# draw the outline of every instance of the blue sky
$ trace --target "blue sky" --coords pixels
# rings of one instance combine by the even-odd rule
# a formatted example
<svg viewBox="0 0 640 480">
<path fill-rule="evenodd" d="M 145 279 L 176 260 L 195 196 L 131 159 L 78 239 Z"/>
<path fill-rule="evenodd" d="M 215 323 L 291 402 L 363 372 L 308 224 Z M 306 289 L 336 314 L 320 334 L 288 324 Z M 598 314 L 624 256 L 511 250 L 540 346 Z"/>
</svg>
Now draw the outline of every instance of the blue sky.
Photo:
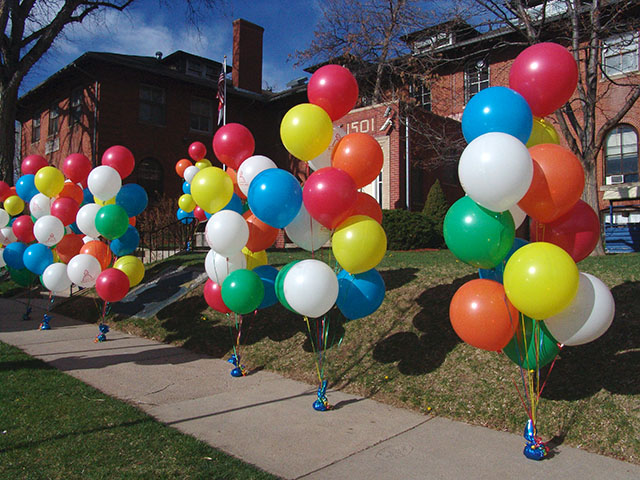
<svg viewBox="0 0 640 480">
<path fill-rule="evenodd" d="M 222 62 L 223 55 L 227 54 L 228 62 L 232 64 L 232 21 L 237 18 L 243 18 L 264 28 L 263 47 L 263 81 L 277 91 L 286 88 L 286 83 L 295 78 L 309 75 L 300 68 L 294 69 L 293 62 L 287 58 L 297 50 L 303 50 L 309 45 L 321 13 L 316 0 L 226 0 L 220 9 L 209 11 L 198 20 L 199 31 L 180 14 L 180 8 L 162 9 L 156 0 L 140 0 L 125 13 L 110 12 L 67 29 L 64 34 L 56 40 L 54 46 L 29 74 L 22 85 L 21 91 L 26 92 L 87 51 L 101 51 L 135 55 L 152 56 L 158 51 L 162 51 L 165 56 L 177 50 L 182 50 Z"/>
</svg>

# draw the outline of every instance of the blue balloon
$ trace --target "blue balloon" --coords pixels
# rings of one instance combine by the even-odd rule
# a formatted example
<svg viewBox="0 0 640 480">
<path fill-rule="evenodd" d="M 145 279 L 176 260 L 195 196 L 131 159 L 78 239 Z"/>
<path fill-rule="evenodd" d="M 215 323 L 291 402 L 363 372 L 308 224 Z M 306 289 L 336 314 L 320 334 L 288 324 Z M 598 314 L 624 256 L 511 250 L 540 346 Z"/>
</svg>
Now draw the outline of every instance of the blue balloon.
<svg viewBox="0 0 640 480">
<path fill-rule="evenodd" d="M 503 284 L 503 275 L 506 264 L 515 251 L 516 251 L 523 246 L 529 243 L 527 240 L 515 237 L 513 245 L 504 259 L 495 267 L 491 269 L 479 269 L 478 273 L 481 279 L 487 279 L 496 281 Z"/>
<path fill-rule="evenodd" d="M 186 181 L 184 181 L 182 185 L 182 190 L 184 194 L 191 194 L 190 183 L 189 183 Z"/>
<path fill-rule="evenodd" d="M 353 275 L 344 270 L 340 271 L 337 276 L 339 285 L 339 292 L 336 304 L 345 317 L 350 320 L 362 318 L 371 314 L 377 310 L 383 301 L 385 294 L 385 286 L 384 281 L 376 269 L 372 269 L 364 273 Z"/>
<path fill-rule="evenodd" d="M 17 182 L 15 186 L 17 195 L 25 202 L 29 202 L 35 195 L 39 193 L 39 192 L 34 183 L 35 177 L 33 174 L 27 174 L 20 177 Z"/>
<path fill-rule="evenodd" d="M 264 286 L 264 297 L 258 309 L 267 308 L 279 302 L 275 291 L 275 281 L 279 271 L 274 267 L 270 265 L 263 265 L 255 268 L 253 270 L 259 277 L 262 281 Z"/>
<path fill-rule="evenodd" d="M 242 201 L 239 196 L 233 193 L 231 198 L 227 205 L 221 209 L 224 210 L 231 210 L 242 215 L 244 212 Z M 207 214 L 207 212 L 204 213 Z"/>
<path fill-rule="evenodd" d="M 127 213 L 128 217 L 134 217 L 140 214 L 147 207 L 148 201 L 148 196 L 144 188 L 137 184 L 133 183 L 123 185 L 116 196 L 116 204 L 122 207 Z"/>
<path fill-rule="evenodd" d="M 293 220 L 299 211 L 302 204 L 302 189 L 296 177 L 288 171 L 278 168 L 270 168 L 259 173 L 252 181 L 249 187 L 248 198 L 249 207 L 255 216 L 263 222 L 275 228 L 284 228 Z"/>
<path fill-rule="evenodd" d="M 24 267 L 36 275 L 42 275 L 46 268 L 53 263 L 53 253 L 49 247 L 40 243 L 34 243 L 36 244 L 29 245 L 24 252 L 23 257 Z"/>
<path fill-rule="evenodd" d="M 95 203 L 93 194 L 90 191 L 88 187 L 83 189 L 83 205 L 86 204 Z"/>
<path fill-rule="evenodd" d="M 473 139 L 490 132 L 499 132 L 509 134 L 519 139 L 525 145 L 531 134 L 533 122 L 533 118 L 530 107 L 522 95 L 509 88 L 500 86 L 487 88 L 474 95 L 465 107 L 462 118 L 462 129 L 465 139 L 469 144 Z"/>
<path fill-rule="evenodd" d="M 10 267 L 14 269 L 19 270 L 25 268 L 23 257 L 25 251 L 27 247 L 26 243 L 20 242 L 13 242 L 6 245 L 3 254 L 3 258 L 5 263 Z"/>
<path fill-rule="evenodd" d="M 120 237 L 111 241 L 110 246 L 111 251 L 117 256 L 122 256 L 132 254 L 138 247 L 140 240 L 139 234 L 136 228 L 130 225 L 129 225 L 126 232 Z"/>
<path fill-rule="evenodd" d="M 184 224 L 189 224 L 196 220 L 195 219 L 193 212 L 187 212 L 179 208 L 176 215 L 178 220 L 179 220 Z"/>
</svg>

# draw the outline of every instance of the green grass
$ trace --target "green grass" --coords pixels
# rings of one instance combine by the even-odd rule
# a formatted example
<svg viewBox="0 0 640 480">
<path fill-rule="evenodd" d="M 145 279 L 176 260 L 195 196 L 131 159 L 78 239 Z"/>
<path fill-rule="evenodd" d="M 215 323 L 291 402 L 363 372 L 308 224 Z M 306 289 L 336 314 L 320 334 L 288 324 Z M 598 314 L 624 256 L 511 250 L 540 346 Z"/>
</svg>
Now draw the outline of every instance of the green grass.
<svg viewBox="0 0 640 480">
<path fill-rule="evenodd" d="M 147 479 L 168 478 L 193 479 L 272 479 L 277 478 L 218 451 L 204 443 L 161 424 L 134 407 L 109 397 L 73 378 L 54 369 L 13 347 L 0 342 L 0 479 L 102 479 L 125 478 Z"/>
<path fill-rule="evenodd" d="M 527 418 L 515 387 L 521 383 L 519 369 L 502 354 L 480 350 L 461 342 L 451 327 L 448 316 L 449 303 L 456 290 L 467 281 L 477 277 L 476 270 L 458 261 L 447 251 L 431 252 L 388 252 L 378 267 L 385 281 L 387 290 L 385 301 L 377 312 L 366 318 L 348 322 L 334 309 L 329 314 L 330 337 L 336 345 L 326 351 L 325 374 L 332 386 L 391 404 L 501 430 L 521 433 Z M 538 428 L 542 437 L 640 464 L 640 383 L 637 378 L 640 367 L 640 253 L 586 259 L 577 266 L 582 271 L 594 274 L 610 287 L 616 301 L 616 315 L 613 325 L 602 338 L 582 346 L 564 348 L 559 355 L 539 403 Z M 244 363 L 250 368 L 271 370 L 312 384 L 317 382 L 312 347 L 302 318 L 277 305 L 244 317 L 241 350 Z M 180 345 L 221 358 L 229 355 L 234 339 L 234 318 L 208 310 L 200 287 L 150 320 L 110 317 L 111 325 L 128 332 Z M 97 321 L 99 306 L 95 300 L 78 299 L 64 307 L 73 317 L 74 311 L 91 321 Z M 311 257 L 309 253 L 297 250 L 269 252 L 269 263 L 279 268 L 292 260 Z M 317 253 L 316 258 L 334 265 L 330 250 Z M 187 257 L 202 264 L 204 254 Z"/>
</svg>

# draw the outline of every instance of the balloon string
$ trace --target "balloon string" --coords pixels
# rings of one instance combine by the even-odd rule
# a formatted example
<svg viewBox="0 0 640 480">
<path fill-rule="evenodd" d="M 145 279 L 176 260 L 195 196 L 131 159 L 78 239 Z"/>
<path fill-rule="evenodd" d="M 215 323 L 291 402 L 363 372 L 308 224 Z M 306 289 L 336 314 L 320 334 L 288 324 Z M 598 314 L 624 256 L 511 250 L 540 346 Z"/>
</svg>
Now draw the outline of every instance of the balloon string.
<svg viewBox="0 0 640 480">
<path fill-rule="evenodd" d="M 313 341 L 312 334 L 310 326 L 308 317 L 304 315 L 304 320 L 306 323 L 310 340 L 314 355 L 316 367 L 316 371 L 318 376 L 319 382 L 322 383 L 322 377 L 319 364 L 318 363 L 318 358 L 316 348 Z"/>
<path fill-rule="evenodd" d="M 543 383 L 542 387 L 540 389 L 538 394 L 538 398 L 539 398 L 545 387 L 548 379 L 555 364 L 558 357 L 557 353 L 551 365 Z M 564 344 L 560 344 L 559 347 L 559 351 L 563 348 Z"/>
<path fill-rule="evenodd" d="M 525 402 L 525 401 L 515 381 L 512 378 L 512 382 L 514 385 L 518 394 L 520 401 L 527 414 L 527 415 L 531 420 L 531 414 L 529 409 Z"/>
<path fill-rule="evenodd" d="M 242 330 L 242 315 L 234 314 L 236 322 L 237 337 L 236 338 L 236 346 L 233 353 L 237 352 L 238 364 L 240 361 L 240 354 L 239 356 L 240 345 Z"/>
</svg>

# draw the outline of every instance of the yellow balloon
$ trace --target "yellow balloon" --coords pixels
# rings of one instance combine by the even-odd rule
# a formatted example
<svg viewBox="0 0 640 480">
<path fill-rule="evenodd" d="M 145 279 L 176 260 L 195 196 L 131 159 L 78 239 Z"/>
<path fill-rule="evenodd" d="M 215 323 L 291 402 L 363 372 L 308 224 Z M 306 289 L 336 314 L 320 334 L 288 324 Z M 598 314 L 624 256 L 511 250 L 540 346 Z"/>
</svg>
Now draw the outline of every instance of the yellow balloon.
<svg viewBox="0 0 640 480">
<path fill-rule="evenodd" d="M 212 214 L 220 210 L 228 204 L 232 197 L 233 193 L 233 182 L 227 173 L 218 167 L 210 167 L 199 171 L 193 178 L 191 184 L 191 195 L 196 204 L 208 213 Z"/>
<path fill-rule="evenodd" d="M 308 161 L 312 160 L 324 152 L 331 143 L 333 134 L 333 125 L 329 116 L 324 109 L 316 105 L 308 103 L 304 103 L 295 106 L 286 113 L 281 123 L 280 130 L 281 139 L 286 149 L 294 156 L 303 161 Z"/>
<path fill-rule="evenodd" d="M 525 315 L 538 320 L 542 320 L 559 313 L 569 305 L 577 294 L 579 282 L 579 271 L 574 261 L 566 251 L 555 245 L 545 242 L 533 242 L 518 249 L 509 259 L 504 269 L 503 280 L 506 295 L 511 302 L 519 311 Z"/>
<path fill-rule="evenodd" d="M 145 271 L 143 263 L 138 257 L 132 255 L 128 255 L 119 258 L 114 264 L 114 268 L 118 269 L 125 273 L 129 279 L 130 284 L 130 288 L 133 287 L 141 282 L 144 276 Z"/>
<path fill-rule="evenodd" d="M 95 203 L 102 206 L 115 204 L 116 202 L 116 197 L 114 197 L 108 200 L 104 201 L 95 196 L 93 198 Z"/>
<path fill-rule="evenodd" d="M 211 162 L 208 159 L 204 158 L 196 162 L 195 166 L 199 169 L 201 170 L 205 168 L 210 167 L 212 166 Z"/>
<path fill-rule="evenodd" d="M 529 148 L 535 145 L 551 143 L 554 144 L 560 144 L 559 136 L 552 124 L 543 118 L 534 117 L 532 131 L 525 147 Z"/>
<path fill-rule="evenodd" d="M 54 197 L 60 193 L 64 186 L 65 178 L 62 172 L 58 169 L 52 166 L 48 166 L 41 168 L 36 172 L 34 180 L 35 185 L 38 191 L 49 197 Z"/>
<path fill-rule="evenodd" d="M 363 273 L 375 267 L 383 258 L 387 248 L 387 238 L 384 230 L 378 222 L 367 216 L 361 215 L 356 215 L 350 217 L 338 226 L 332 237 L 332 250 L 336 259 L 343 269 L 352 274 Z"/>
<path fill-rule="evenodd" d="M 18 195 L 12 195 L 5 199 L 4 204 L 4 209 L 9 215 L 14 216 L 22 212 L 25 207 L 25 203 Z"/>
<path fill-rule="evenodd" d="M 244 247 L 241 252 L 245 255 L 247 265 L 246 267 L 249 271 L 259 266 L 266 265 L 268 262 L 267 254 L 264 250 L 257 252 L 251 252 L 248 248 Z"/>
<path fill-rule="evenodd" d="M 184 194 L 179 197 L 178 202 L 178 206 L 183 210 L 186 212 L 191 212 L 195 209 L 196 205 L 195 201 L 193 199 L 192 195 L 188 194 Z"/>
</svg>

